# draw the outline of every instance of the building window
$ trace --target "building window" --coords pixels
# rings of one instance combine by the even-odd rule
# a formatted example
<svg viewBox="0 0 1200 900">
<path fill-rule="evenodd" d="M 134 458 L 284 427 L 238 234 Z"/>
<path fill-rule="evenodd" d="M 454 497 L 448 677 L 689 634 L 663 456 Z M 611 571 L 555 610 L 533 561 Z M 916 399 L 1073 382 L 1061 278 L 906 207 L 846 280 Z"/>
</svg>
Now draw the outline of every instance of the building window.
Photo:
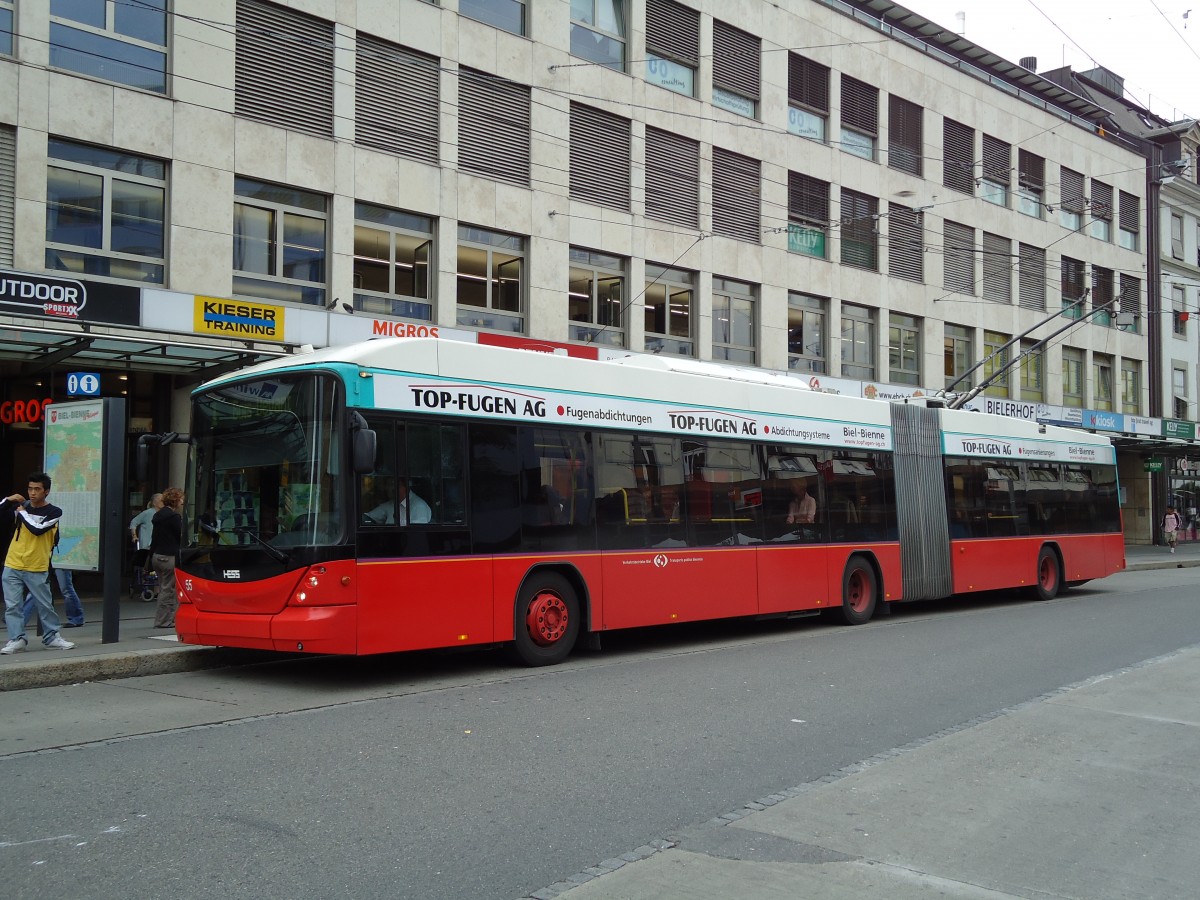
<svg viewBox="0 0 1200 900">
<path fill-rule="evenodd" d="M 163 285 L 165 273 L 165 217 L 167 165 L 164 161 L 51 138 L 48 143 L 45 268 Z"/>
<path fill-rule="evenodd" d="M 823 259 L 827 257 L 826 242 L 829 219 L 830 183 L 796 172 L 789 172 L 788 191 L 788 251 Z"/>
<path fill-rule="evenodd" d="M 1118 226 L 1118 241 L 1120 246 L 1126 249 L 1138 250 L 1138 236 L 1140 228 L 1140 197 L 1120 190 L 1119 195 Z"/>
<path fill-rule="evenodd" d="M 1086 201 L 1084 189 L 1084 175 L 1064 167 L 1060 171 L 1060 201 L 1059 214 L 1062 227 L 1077 231 L 1082 227 L 1082 215 L 1086 207 Z"/>
<path fill-rule="evenodd" d="M 461 15 L 518 35 L 526 35 L 526 3 L 521 0 L 459 0 L 459 11 Z M 573 13 L 575 4 L 571 6 Z"/>
<path fill-rule="evenodd" d="M 983 377 L 986 384 L 985 395 L 1005 398 L 1010 395 L 1010 379 L 1011 347 L 1004 347 L 1010 340 L 1010 336 L 985 330 L 983 340 Z"/>
<path fill-rule="evenodd" d="M 746 283 L 730 279 L 714 277 L 712 288 L 713 359 L 755 366 L 757 362 L 757 304 L 755 287 Z"/>
<path fill-rule="evenodd" d="M 1019 303 L 1021 307 L 1045 311 L 1046 306 L 1046 266 L 1045 249 L 1022 243 L 1019 246 Z"/>
<path fill-rule="evenodd" d="M 524 333 L 525 324 L 523 310 L 525 249 L 525 239 L 519 236 L 496 232 L 468 225 L 458 225 L 457 324 L 506 332 Z"/>
<path fill-rule="evenodd" d="M 829 94 L 830 68 L 793 53 L 788 53 L 789 69 L 788 92 L 789 99 L 788 128 L 790 133 L 812 140 L 825 143 L 827 134 L 826 124 L 829 112 Z"/>
<path fill-rule="evenodd" d="M 525 187 L 530 185 L 531 96 L 529 87 L 466 68 L 459 68 L 459 169 L 464 172 Z"/>
<path fill-rule="evenodd" d="M 433 320 L 431 265 L 436 266 L 433 219 L 425 216 L 394 210 L 360 202 L 355 204 L 354 277 L 354 309 L 427 321 Z"/>
<path fill-rule="evenodd" d="M 923 107 L 894 95 L 889 95 L 889 117 L 888 162 L 889 167 L 919 176 L 923 175 Z"/>
<path fill-rule="evenodd" d="M 1062 354 L 1063 396 L 1063 406 L 1082 408 L 1084 403 L 1084 352 L 1080 349 L 1065 347 Z"/>
<path fill-rule="evenodd" d="M 712 165 L 712 229 L 714 233 L 757 244 L 761 242 L 762 236 L 760 199 L 761 193 L 760 161 L 714 146 Z"/>
<path fill-rule="evenodd" d="M 1007 238 L 983 231 L 982 240 L 983 285 L 982 295 L 984 299 L 1001 303 L 1010 304 L 1012 300 L 1012 286 L 1013 260 L 1011 250 L 1011 241 Z"/>
<path fill-rule="evenodd" d="M 1093 179 L 1091 184 L 1090 211 L 1091 218 L 1090 227 L 1090 232 L 1093 237 L 1106 242 L 1111 241 L 1113 210 L 1113 190 L 1111 186 Z"/>
<path fill-rule="evenodd" d="M 645 336 L 644 345 L 646 352 L 694 357 L 693 322 L 696 277 L 693 272 L 646 263 L 646 287 L 643 295 Z"/>
<path fill-rule="evenodd" d="M 828 369 L 826 347 L 826 311 L 828 301 L 819 297 L 790 291 L 788 301 L 788 368 L 794 371 L 826 375 Z"/>
<path fill-rule="evenodd" d="M 841 192 L 841 264 L 876 271 L 878 267 L 878 230 L 877 225 L 878 199 L 842 187 Z"/>
<path fill-rule="evenodd" d="M 1141 316 L 1140 301 L 1140 279 L 1124 274 L 1120 274 L 1120 300 L 1119 309 L 1121 316 L 1118 320 L 1118 327 L 1133 333 L 1139 333 Z"/>
<path fill-rule="evenodd" d="M 167 74 L 167 0 L 140 0 L 136 4 L 118 0 L 92 0 L 88 2 L 55 0 L 50 4 L 49 61 L 51 66 L 144 90 L 165 93 Z M 11 2 L 0 5 L 0 51 L 12 54 L 13 12 Z"/>
<path fill-rule="evenodd" d="M 233 253 L 234 295 L 260 299 L 326 305 L 327 201 L 325 196 L 301 190 L 235 176 Z"/>
<path fill-rule="evenodd" d="M 1113 269 L 1092 265 L 1092 290 L 1091 301 L 1093 313 L 1093 323 L 1107 327 L 1112 325 L 1113 315 L 1113 304 L 1116 299 L 1115 292 L 1115 281 Z"/>
<path fill-rule="evenodd" d="M 9 126 L 0 125 L 0 267 L 9 268 L 13 267 L 14 251 L 15 205 L 16 129 Z"/>
<path fill-rule="evenodd" d="M 355 143 L 408 157 L 432 165 L 438 165 L 440 157 L 440 69 L 438 59 L 397 46 L 359 31 L 356 44 Z"/>
<path fill-rule="evenodd" d="M 650 83 L 687 96 L 695 96 L 695 77 L 699 63 L 700 13 L 671 0 L 646 0 L 646 80 Z"/>
<path fill-rule="evenodd" d="M 258 0 L 237 0 L 236 17 L 235 113 L 239 116 L 265 122 L 272 125 L 328 137 L 333 135 L 334 26 L 331 22 Z"/>
<path fill-rule="evenodd" d="M 1172 367 L 1172 401 L 1173 419 L 1188 420 L 1189 398 L 1187 373 L 1186 368 Z"/>
<path fill-rule="evenodd" d="M 1104 411 L 1113 411 L 1113 390 L 1114 386 L 1113 377 L 1113 357 L 1096 353 L 1093 357 L 1093 396 L 1091 408 Z"/>
<path fill-rule="evenodd" d="M 625 0 L 571 0 L 571 15 L 570 36 L 571 54 L 618 71 L 624 72 L 627 33 Z"/>
<path fill-rule="evenodd" d="M 569 336 L 571 340 L 622 347 L 626 346 L 623 315 L 625 298 L 626 262 L 620 257 L 579 248 L 571 247 L 570 254 L 568 293 Z"/>
<path fill-rule="evenodd" d="M 889 319 L 889 381 L 895 384 L 920 385 L 921 334 L 921 321 L 915 317 L 891 312 Z"/>
<path fill-rule="evenodd" d="M 13 55 L 13 21 L 14 15 L 13 0 L 0 0 L 0 55 Z"/>
<path fill-rule="evenodd" d="M 1082 261 L 1063 256 L 1060 263 L 1060 273 L 1061 303 L 1063 314 L 1071 318 L 1081 318 L 1083 311 L 1085 265 Z"/>
<path fill-rule="evenodd" d="M 943 224 L 944 260 L 944 287 L 948 290 L 974 297 L 976 291 L 974 229 L 966 225 L 946 220 Z"/>
<path fill-rule="evenodd" d="M 997 138 L 984 134 L 982 138 L 982 179 L 980 196 L 987 202 L 1007 208 L 1013 166 L 1011 161 L 1012 149 L 1010 144 Z"/>
<path fill-rule="evenodd" d="M 1181 215 L 1171 214 L 1171 254 L 1173 258 L 1182 260 L 1184 256 L 1183 229 L 1183 219 Z"/>
<path fill-rule="evenodd" d="M 923 263 L 924 253 L 923 213 L 906 206 L 889 203 L 888 224 L 889 232 L 888 237 L 889 275 L 919 283 L 924 281 Z"/>
<path fill-rule="evenodd" d="M 761 43 L 759 38 L 731 26 L 719 20 L 713 20 L 713 105 L 730 112 L 750 118 L 757 117 L 760 94 Z"/>
<path fill-rule="evenodd" d="M 875 143 L 878 132 L 878 88 L 842 73 L 841 80 L 841 150 L 871 160 L 875 160 Z"/>
<path fill-rule="evenodd" d="M 629 212 L 631 200 L 631 120 L 573 102 L 570 108 L 570 196 L 575 199 Z"/>
<path fill-rule="evenodd" d="M 1136 360 L 1122 359 L 1121 366 L 1121 396 L 1122 412 L 1128 414 L 1139 415 L 1141 411 L 1141 391 L 1140 362 Z"/>
<path fill-rule="evenodd" d="M 695 229 L 699 227 L 699 142 L 647 126 L 645 137 L 646 152 L 645 185 L 646 216 Z"/>
<path fill-rule="evenodd" d="M 1185 303 L 1185 288 L 1175 284 L 1172 288 L 1172 310 L 1173 332 L 1177 337 L 1187 337 L 1187 324 L 1190 316 Z"/>
<path fill-rule="evenodd" d="M 1020 372 L 1020 399 L 1028 401 L 1037 401 L 1044 400 L 1044 347 L 1038 348 L 1038 341 L 1021 341 Z"/>
<path fill-rule="evenodd" d="M 945 186 L 957 191 L 973 195 L 975 186 L 974 161 L 974 138 L 975 134 L 974 129 L 946 117 L 943 121 L 943 182 Z"/>
<path fill-rule="evenodd" d="M 952 384 L 956 390 L 965 391 L 973 386 L 973 378 L 964 376 L 974 365 L 973 343 L 974 339 L 974 330 L 963 326 L 947 323 L 944 326 L 944 367 L 945 387 L 949 389 Z"/>
<path fill-rule="evenodd" d="M 876 346 L 874 310 L 866 307 L 843 303 L 841 309 L 841 376 L 873 381 L 876 377 Z"/>
<path fill-rule="evenodd" d="M 1022 149 L 1018 153 L 1018 209 L 1021 213 L 1040 219 L 1043 215 L 1043 200 L 1045 184 L 1045 161 L 1042 157 Z"/>
</svg>

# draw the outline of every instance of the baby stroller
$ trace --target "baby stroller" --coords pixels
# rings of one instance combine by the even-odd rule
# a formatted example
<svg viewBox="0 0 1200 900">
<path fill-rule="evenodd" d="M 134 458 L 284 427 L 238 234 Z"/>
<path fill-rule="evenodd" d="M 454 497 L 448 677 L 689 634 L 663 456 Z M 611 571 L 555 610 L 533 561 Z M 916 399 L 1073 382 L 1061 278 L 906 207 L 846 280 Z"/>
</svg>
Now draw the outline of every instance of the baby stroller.
<svg viewBox="0 0 1200 900">
<path fill-rule="evenodd" d="M 139 545 L 132 558 L 132 576 L 130 586 L 130 596 L 148 602 L 154 600 L 158 582 L 158 576 L 149 566 L 150 553 L 148 548 L 142 549 Z"/>
</svg>

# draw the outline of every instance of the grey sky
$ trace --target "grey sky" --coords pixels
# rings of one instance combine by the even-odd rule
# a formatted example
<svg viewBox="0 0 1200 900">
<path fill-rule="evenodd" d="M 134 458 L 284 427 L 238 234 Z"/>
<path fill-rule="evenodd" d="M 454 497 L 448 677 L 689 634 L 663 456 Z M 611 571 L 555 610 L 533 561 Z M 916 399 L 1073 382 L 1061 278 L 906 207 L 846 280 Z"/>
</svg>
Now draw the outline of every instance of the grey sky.
<svg viewBox="0 0 1200 900">
<path fill-rule="evenodd" d="M 1127 94 L 1166 119 L 1200 118 L 1200 0 L 900 0 L 902 4 L 956 32 L 963 32 L 968 39 L 1015 63 L 1025 56 L 1037 56 L 1039 72 L 1069 64 L 1077 71 L 1091 69 L 1095 62 L 1124 77 Z M 958 12 L 965 13 L 965 20 L 958 19 Z"/>
</svg>

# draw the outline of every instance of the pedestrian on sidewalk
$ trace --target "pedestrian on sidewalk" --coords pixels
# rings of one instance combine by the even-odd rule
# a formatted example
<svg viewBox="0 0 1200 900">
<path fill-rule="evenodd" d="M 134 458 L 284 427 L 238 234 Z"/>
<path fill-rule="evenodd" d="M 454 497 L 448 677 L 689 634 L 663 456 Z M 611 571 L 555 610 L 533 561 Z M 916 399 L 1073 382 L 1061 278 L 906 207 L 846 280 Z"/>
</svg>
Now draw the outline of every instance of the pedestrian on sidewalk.
<svg viewBox="0 0 1200 900">
<path fill-rule="evenodd" d="M 32 594 L 44 628 L 43 645 L 48 649 L 72 649 L 76 645 L 59 636 L 60 621 L 53 605 L 48 582 L 51 555 L 57 541 L 59 523 L 62 517 L 62 510 L 47 501 L 52 481 L 46 473 L 40 472 L 29 475 L 27 487 L 28 500 L 17 492 L 0 501 L 0 515 L 13 511 L 15 522 L 13 534 L 5 560 L 1 581 L 5 603 L 5 619 L 8 641 L 0 650 L 0 654 L 9 655 L 24 650 L 28 645 L 25 633 L 24 598 L 26 591 Z"/>
<path fill-rule="evenodd" d="M 1162 528 L 1164 537 L 1170 549 L 1170 553 L 1175 553 L 1178 536 L 1178 530 L 1182 527 L 1183 523 L 1182 519 L 1176 511 L 1174 506 L 1168 505 L 1167 510 L 1162 522 Z"/>
<path fill-rule="evenodd" d="M 132 563 L 135 573 L 139 567 L 146 572 L 151 571 L 150 560 L 150 551 L 153 529 L 153 516 L 163 507 L 163 493 L 154 493 L 148 503 L 146 509 L 138 513 L 130 522 L 131 537 L 135 545 L 135 551 L 132 558 Z M 150 601 L 157 600 L 159 587 L 156 583 L 152 588 Z M 135 580 L 135 584 L 140 583 Z"/>
<path fill-rule="evenodd" d="M 64 599 L 64 610 L 68 621 L 61 626 L 65 628 L 82 627 L 85 623 L 85 616 L 81 600 L 74 587 L 72 570 L 52 566 L 52 570 Z M 32 617 L 35 606 L 35 600 L 32 594 L 27 591 L 24 606 L 24 619 L 27 629 L 32 623 Z M 49 589 L 49 578 L 46 583 Z"/>
<path fill-rule="evenodd" d="M 181 546 L 183 532 L 182 513 L 185 497 L 181 489 L 172 487 L 162 493 L 162 507 L 154 515 L 150 550 L 152 566 L 158 578 L 159 593 L 154 628 L 174 628 L 178 601 L 175 583 L 175 568 Z"/>
</svg>

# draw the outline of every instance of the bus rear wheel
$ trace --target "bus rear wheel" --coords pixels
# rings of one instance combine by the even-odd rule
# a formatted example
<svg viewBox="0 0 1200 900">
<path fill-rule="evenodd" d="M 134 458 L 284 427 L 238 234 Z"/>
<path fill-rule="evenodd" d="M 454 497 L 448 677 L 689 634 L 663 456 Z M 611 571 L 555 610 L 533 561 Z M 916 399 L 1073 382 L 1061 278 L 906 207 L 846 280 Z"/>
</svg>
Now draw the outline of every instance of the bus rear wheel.
<svg viewBox="0 0 1200 900">
<path fill-rule="evenodd" d="M 874 570 L 866 561 L 859 557 L 854 557 L 847 564 L 843 578 L 843 597 L 841 611 L 844 622 L 849 625 L 863 625 L 872 618 L 877 603 L 878 587 Z"/>
<path fill-rule="evenodd" d="M 1033 589 L 1035 596 L 1040 600 L 1045 601 L 1053 599 L 1059 592 L 1062 583 L 1060 566 L 1057 555 L 1051 547 L 1047 546 L 1041 548 L 1038 556 L 1035 583 Z"/>
<path fill-rule="evenodd" d="M 514 656 L 520 662 L 529 666 L 541 666 L 557 664 L 566 659 L 576 643 L 580 628 L 580 605 L 575 591 L 563 576 L 552 572 L 536 573 L 529 578 L 518 596 L 515 607 Z"/>
</svg>

